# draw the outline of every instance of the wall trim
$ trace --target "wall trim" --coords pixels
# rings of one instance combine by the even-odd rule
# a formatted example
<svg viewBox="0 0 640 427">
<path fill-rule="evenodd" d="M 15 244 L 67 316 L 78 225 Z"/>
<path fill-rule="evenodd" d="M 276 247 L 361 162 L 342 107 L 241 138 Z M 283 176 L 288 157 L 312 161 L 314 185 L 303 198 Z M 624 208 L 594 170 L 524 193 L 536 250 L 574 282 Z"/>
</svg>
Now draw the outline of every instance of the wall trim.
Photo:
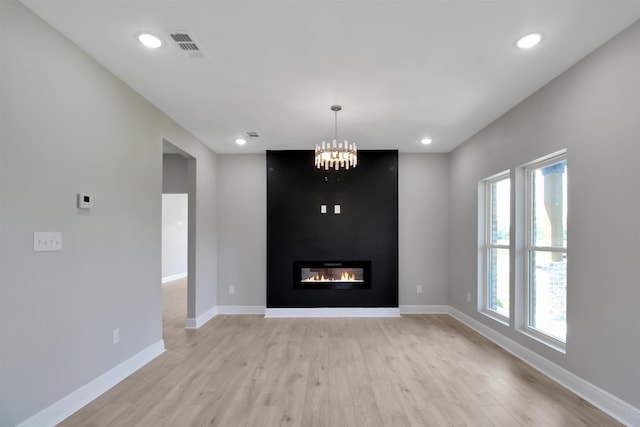
<svg viewBox="0 0 640 427">
<path fill-rule="evenodd" d="M 265 308 L 265 318 L 301 317 L 322 317 L 326 318 L 331 317 L 400 317 L 400 310 L 396 307 L 324 307 L 320 308 Z"/>
<path fill-rule="evenodd" d="M 185 325 L 185 329 L 197 329 L 199 328 L 218 314 L 218 307 L 213 307 L 202 314 L 196 318 L 187 318 Z"/>
<path fill-rule="evenodd" d="M 449 305 L 400 305 L 399 308 L 401 314 L 449 314 Z"/>
<path fill-rule="evenodd" d="M 640 426 L 640 409 L 636 408 L 606 391 L 592 384 L 559 366 L 522 345 L 515 342 L 462 312 L 450 306 L 449 313 L 452 317 L 474 330 L 543 374 L 547 376 L 627 426 Z"/>
<path fill-rule="evenodd" d="M 220 305 L 222 306 L 217 306 L 218 314 L 221 315 L 265 315 L 265 306 L 242 306 Z"/>
<path fill-rule="evenodd" d="M 164 277 L 162 277 L 162 284 L 168 283 L 168 282 L 180 279 L 185 278 L 188 276 L 188 273 L 186 272 L 182 273 L 181 273 Z"/>
<path fill-rule="evenodd" d="M 74 391 L 48 407 L 22 422 L 16 427 L 32 427 L 55 426 L 94 400 L 120 382 L 160 355 L 165 351 L 164 341 L 160 340 L 153 344 L 84 385 Z"/>
</svg>

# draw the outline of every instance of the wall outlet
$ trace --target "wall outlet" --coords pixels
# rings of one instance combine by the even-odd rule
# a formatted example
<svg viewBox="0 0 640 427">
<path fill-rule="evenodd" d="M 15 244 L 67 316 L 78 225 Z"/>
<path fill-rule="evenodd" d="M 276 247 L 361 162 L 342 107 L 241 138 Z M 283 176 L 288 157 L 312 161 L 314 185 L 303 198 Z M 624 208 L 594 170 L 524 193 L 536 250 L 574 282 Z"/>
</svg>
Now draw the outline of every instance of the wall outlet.
<svg viewBox="0 0 640 427">
<path fill-rule="evenodd" d="M 423 292 L 423 288 L 422 285 L 417 285 L 417 293 L 420 294 Z"/>
<path fill-rule="evenodd" d="M 113 344 L 115 344 L 119 343 L 119 328 L 115 328 L 114 330 L 113 328 Z"/>
<path fill-rule="evenodd" d="M 232 285 L 230 285 L 229 288 L 229 294 L 234 294 L 235 292 L 235 287 Z"/>
<path fill-rule="evenodd" d="M 467 302 L 470 302 L 471 300 L 471 296 L 469 292 L 467 292 L 466 296 Z"/>
</svg>

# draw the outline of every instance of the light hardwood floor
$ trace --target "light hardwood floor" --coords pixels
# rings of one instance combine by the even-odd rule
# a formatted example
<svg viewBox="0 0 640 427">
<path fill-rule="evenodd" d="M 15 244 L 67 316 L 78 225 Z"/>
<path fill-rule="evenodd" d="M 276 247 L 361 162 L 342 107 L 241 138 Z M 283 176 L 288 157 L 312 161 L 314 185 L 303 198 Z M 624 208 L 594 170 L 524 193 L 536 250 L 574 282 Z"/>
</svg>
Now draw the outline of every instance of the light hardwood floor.
<svg viewBox="0 0 640 427">
<path fill-rule="evenodd" d="M 266 319 L 260 316 L 217 316 L 198 330 L 185 330 L 186 280 L 180 280 L 163 287 L 164 335 L 166 352 L 65 421 L 61 426 L 180 426 L 554 426 L 619 426 L 613 419 L 526 365 L 447 315 L 410 315 L 399 318 Z"/>
</svg>

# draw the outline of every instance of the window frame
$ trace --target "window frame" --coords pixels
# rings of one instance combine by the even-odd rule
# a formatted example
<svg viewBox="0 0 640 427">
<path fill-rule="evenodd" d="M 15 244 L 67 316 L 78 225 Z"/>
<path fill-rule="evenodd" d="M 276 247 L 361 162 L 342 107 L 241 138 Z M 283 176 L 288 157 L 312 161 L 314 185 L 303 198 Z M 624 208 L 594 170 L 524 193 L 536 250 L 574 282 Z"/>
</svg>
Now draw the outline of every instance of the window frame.
<svg viewBox="0 0 640 427">
<path fill-rule="evenodd" d="M 534 207 L 534 183 L 533 176 L 536 170 L 563 161 L 568 163 L 566 149 L 548 156 L 530 163 L 524 166 L 524 201 L 525 205 L 523 263 L 524 272 L 523 295 L 523 321 L 521 332 L 561 352 L 566 352 L 566 335 L 564 341 L 541 330 L 531 326 L 531 298 L 534 272 L 531 268 L 532 256 L 537 252 L 562 253 L 567 258 L 568 239 L 567 235 L 567 247 L 545 246 L 534 245 L 535 222 Z M 569 313 L 565 313 L 565 323 Z M 567 185 L 567 196 L 568 194 L 568 183 Z"/>
<path fill-rule="evenodd" d="M 503 324 L 508 325 L 513 314 L 512 294 L 511 287 L 512 277 L 511 270 L 512 268 L 511 263 L 512 253 L 511 248 L 513 236 L 512 217 L 512 197 L 513 181 L 510 169 L 481 180 L 481 187 L 482 198 L 484 205 L 481 210 L 480 226 L 481 232 L 479 242 L 481 247 L 479 277 L 481 278 L 478 289 L 478 311 L 483 314 Z M 491 293 L 489 288 L 491 279 L 491 251 L 495 249 L 502 249 L 508 251 L 509 264 L 509 312 L 506 316 L 491 308 L 489 300 Z M 506 244 L 497 244 L 492 241 L 492 225 L 493 203 L 494 192 L 491 187 L 497 183 L 508 179 L 510 185 L 509 198 L 509 242 Z"/>
</svg>

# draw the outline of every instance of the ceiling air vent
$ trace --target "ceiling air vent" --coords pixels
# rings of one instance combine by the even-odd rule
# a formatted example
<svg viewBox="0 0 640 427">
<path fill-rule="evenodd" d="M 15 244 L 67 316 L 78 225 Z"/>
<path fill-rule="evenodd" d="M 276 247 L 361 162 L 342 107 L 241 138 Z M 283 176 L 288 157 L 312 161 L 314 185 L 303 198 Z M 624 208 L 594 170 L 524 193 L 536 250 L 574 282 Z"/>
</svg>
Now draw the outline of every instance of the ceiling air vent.
<svg viewBox="0 0 640 427">
<path fill-rule="evenodd" d="M 254 138 L 258 138 L 259 136 L 258 132 L 252 131 L 247 131 L 246 133 L 248 137 Z"/>
<path fill-rule="evenodd" d="M 178 48 L 189 56 L 197 58 L 204 57 L 204 52 L 200 49 L 195 40 L 194 37 L 186 32 L 180 31 L 174 32 L 169 32 L 169 34 L 172 39 L 176 44 Z"/>
</svg>

